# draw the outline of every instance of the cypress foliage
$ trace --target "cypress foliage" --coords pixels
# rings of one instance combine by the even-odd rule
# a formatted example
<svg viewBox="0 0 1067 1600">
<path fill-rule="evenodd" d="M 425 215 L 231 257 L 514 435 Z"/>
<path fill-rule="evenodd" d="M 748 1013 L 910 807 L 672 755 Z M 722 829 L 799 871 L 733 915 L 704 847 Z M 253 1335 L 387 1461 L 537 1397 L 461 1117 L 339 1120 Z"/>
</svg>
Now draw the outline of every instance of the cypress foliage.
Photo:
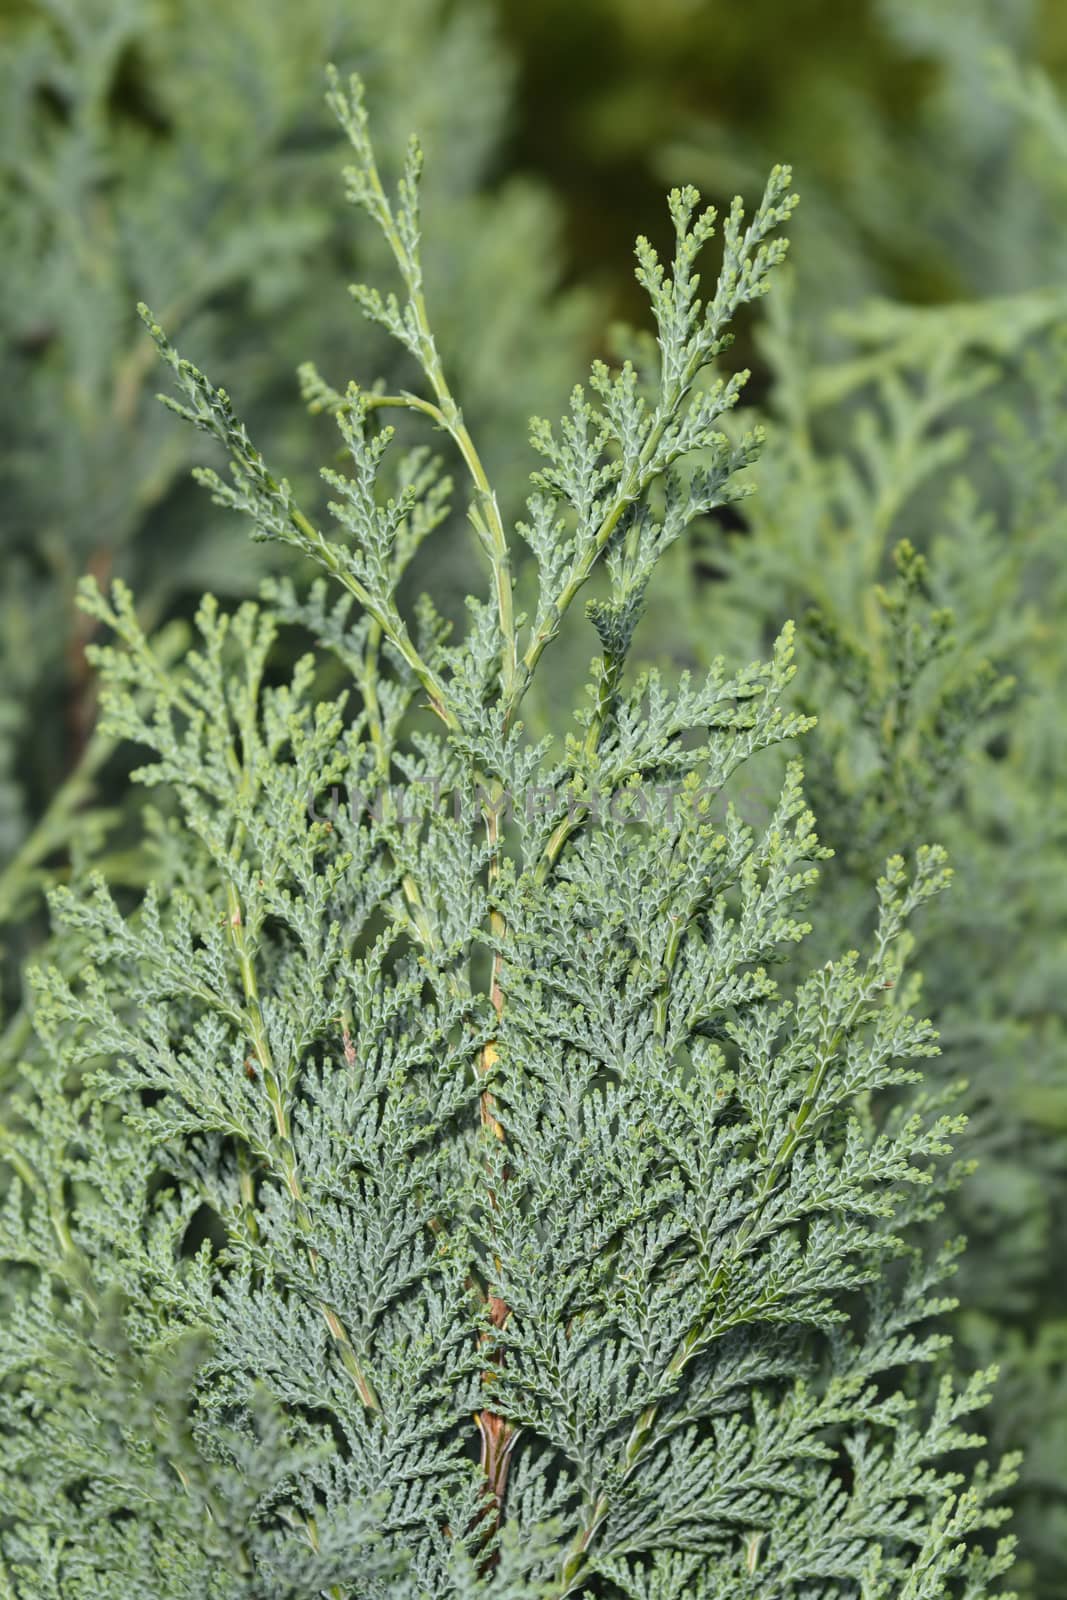
<svg viewBox="0 0 1067 1600">
<path fill-rule="evenodd" d="M 7 936 L 0 1005 L 17 1005 L 19 963 L 41 933 L 42 889 L 76 857 L 105 855 L 112 880 L 144 880 L 124 810 L 124 756 L 95 727 L 94 690 L 84 648 L 93 627 L 75 603 L 81 573 L 132 583 L 145 626 L 191 616 L 203 585 L 240 597 L 274 564 L 232 538 L 187 484 L 193 454 L 153 401 L 153 359 L 134 309 L 150 293 L 174 334 L 228 373 L 261 440 L 307 459 L 315 446 L 306 412 L 294 402 L 298 361 L 354 359 L 353 330 L 320 314 L 344 274 L 380 269 L 384 246 L 368 232 L 357 242 L 333 199 L 338 143 L 316 97 L 324 58 L 362 66 L 390 115 L 381 135 L 386 156 L 400 158 L 412 117 L 424 131 L 435 164 L 426 200 L 433 230 L 427 256 L 442 291 L 438 331 L 502 492 L 519 504 L 526 475 L 514 452 L 529 410 L 563 401 L 575 340 L 584 343 L 586 312 L 575 297 L 557 295 L 556 219 L 544 193 L 527 181 L 497 181 L 493 170 L 505 125 L 510 69 L 477 0 L 457 8 L 439 1 L 226 0 L 31 0 L 0 40 L 0 234 L 5 264 L 0 333 L 5 382 L 0 388 L 3 604 L 0 614 L 0 925 Z M 439 579 L 457 610 L 474 563 L 458 529 L 452 560 Z M 362 337 L 363 352 L 397 383 L 409 381 L 388 339 Z M 488 292 L 499 273 L 511 284 L 507 298 Z M 521 396 L 508 374 L 523 370 Z"/>
<path fill-rule="evenodd" d="M 728 802 L 781 746 L 811 741 L 811 717 L 789 703 L 794 633 L 786 623 L 765 659 L 676 676 L 628 664 L 656 571 L 701 520 L 743 497 L 763 439 L 734 421 L 745 378 L 716 371 L 739 312 L 763 295 L 783 257 L 791 174 L 777 167 L 750 216 L 736 201 L 722 221 L 722 266 L 702 296 L 698 261 L 717 225 L 693 189 L 671 191 L 672 259 L 638 240 L 638 273 L 657 326 L 656 362 L 596 363 L 559 425 L 533 421 L 534 491 L 513 534 L 430 323 L 420 247 L 420 147 L 412 142 L 395 191 L 381 181 L 359 84 L 334 81 L 329 99 L 354 150 L 346 188 L 389 246 L 395 287 L 356 286 L 356 302 L 420 370 L 418 387 L 336 387 L 309 367 L 305 397 L 335 419 L 344 461 L 322 471 L 331 499 L 322 517 L 270 466 L 228 398 L 144 315 L 177 389 L 170 405 L 226 454 L 229 470 L 199 472 L 216 501 L 322 574 L 275 577 L 262 605 L 201 602 L 195 649 L 170 660 L 146 633 L 124 584 L 83 586 L 83 605 L 116 639 L 95 649 L 107 734 L 146 748 L 152 883 L 128 900 L 101 878 L 53 893 L 57 958 L 37 976 L 36 1036 L 0 1132 L 8 1178 L 2 1219 L 0 1585 L 20 1596 L 568 1596 L 670 1600 L 913 1600 L 994 1594 L 1012 1559 L 999 1501 L 1016 1468 L 973 1460 L 992 1373 L 954 1380 L 939 1322 L 958 1245 L 930 1239 L 960 1122 L 952 1089 L 918 1071 L 938 1046 L 917 1005 L 910 927 L 948 882 L 942 849 L 923 844 L 872 872 L 862 948 L 816 882 L 826 854 L 791 760 L 759 825 Z M 407 579 L 455 493 L 466 508 L 487 573 L 457 643 L 430 596 L 410 604 Z M 589 686 L 554 740 L 527 737 L 522 712 L 588 585 Z M 921 657 L 943 647 L 944 620 L 921 614 L 923 571 L 907 551 L 884 612 Z M 889 780 L 857 794 L 859 854 L 885 843 Z M 514 606 L 515 534 L 533 559 L 537 590 L 525 615 Z M 411 413 L 444 456 L 395 435 L 387 419 Z M 312 639 L 293 666 L 290 634 Z"/>
</svg>

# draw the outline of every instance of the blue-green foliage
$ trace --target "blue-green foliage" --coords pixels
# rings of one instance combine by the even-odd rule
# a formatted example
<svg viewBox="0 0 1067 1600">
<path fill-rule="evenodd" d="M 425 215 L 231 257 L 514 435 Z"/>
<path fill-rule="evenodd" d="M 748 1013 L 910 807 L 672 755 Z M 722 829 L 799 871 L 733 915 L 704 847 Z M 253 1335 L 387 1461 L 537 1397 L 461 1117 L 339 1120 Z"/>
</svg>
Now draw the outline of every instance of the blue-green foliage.
<svg viewBox="0 0 1067 1600">
<path fill-rule="evenodd" d="M 879 0 L 871 7 L 892 49 L 923 75 L 914 110 L 895 125 L 818 40 L 818 81 L 787 56 L 793 95 L 769 98 L 747 142 L 725 127 L 687 137 L 672 156 L 712 185 L 738 181 L 792 130 L 805 199 L 793 299 L 775 296 L 760 347 L 774 397 L 758 488 L 736 537 L 712 529 L 700 557 L 716 580 L 693 588 L 691 567 L 660 587 L 663 602 L 637 647 L 680 637 L 694 666 L 709 649 L 760 650 L 787 615 L 798 617 L 802 662 L 797 703 L 817 705 L 820 725 L 806 749 L 809 793 L 836 858 L 828 869 L 837 913 L 859 930 L 866 920 L 866 881 L 880 855 L 936 828 L 958 870 L 957 885 L 920 928 L 915 954 L 942 1028 L 941 1073 L 966 1076 L 976 1175 L 950 1199 L 950 1218 L 971 1240 L 958 1285 L 965 1311 L 956 1325 L 968 1358 L 999 1359 L 1005 1370 L 994 1400 L 994 1435 L 1027 1447 L 1016 1499 L 1022 1592 L 1056 1600 L 1067 1584 L 1067 1440 L 1063 1431 L 1065 1298 L 1059 1259 L 1064 1213 L 1067 1052 L 1062 976 L 1067 939 L 1062 687 L 1067 678 L 1063 642 L 1064 152 L 1067 148 L 1061 64 L 1063 9 L 1016 0 L 930 5 L 921 0 Z M 867 289 L 903 281 L 910 295 L 933 296 L 941 305 L 861 304 Z M 834 118 L 848 121 L 848 139 L 830 137 Z M 857 307 L 828 317 L 827 304 Z"/>
<path fill-rule="evenodd" d="M 638 241 L 638 270 L 658 325 L 658 374 L 597 364 L 558 428 L 534 422 L 538 469 L 522 535 L 538 563 L 536 604 L 515 614 L 511 530 L 454 394 L 425 309 L 415 145 L 395 195 L 380 182 L 357 81 L 330 94 L 355 151 L 348 192 L 379 224 L 400 276 L 397 296 L 361 287 L 356 297 L 422 368 L 419 391 L 307 383 L 312 401 L 335 412 L 346 464 L 329 468 L 330 522 L 269 467 L 227 398 L 146 319 L 177 383 L 176 408 L 223 446 L 230 470 L 204 474 L 216 499 L 325 571 L 315 586 L 277 580 L 264 607 L 200 605 L 195 648 L 175 662 L 157 652 L 124 585 L 84 588 L 84 604 L 118 639 L 95 649 L 107 732 L 146 748 L 152 886 L 130 902 L 101 878 L 53 894 L 62 958 L 37 976 L 36 1037 L 0 1132 L 8 1179 L 2 1221 L 0 1587 L 21 1598 L 103 1596 L 602 1597 L 606 1600 L 976 1600 L 995 1592 L 1012 1556 L 997 1504 L 1015 1466 L 973 1465 L 974 1425 L 992 1374 L 953 1381 L 939 1319 L 957 1247 L 927 1242 L 959 1120 L 951 1093 L 916 1070 L 937 1048 L 907 963 L 912 918 L 948 880 L 940 848 L 893 854 L 867 890 L 872 922 L 857 953 L 826 902 L 819 958 L 805 960 L 808 906 L 824 856 L 792 762 L 760 826 L 723 806 L 761 755 L 809 735 L 810 718 L 789 704 L 793 643 L 786 625 L 765 661 L 672 678 L 626 666 L 654 569 L 699 518 L 739 496 L 761 441 L 730 421 L 744 382 L 715 375 L 735 315 L 769 286 L 792 205 L 788 170 L 775 169 L 759 207 L 725 217 L 721 273 L 702 297 L 695 261 L 715 222 L 692 189 L 672 192 L 673 260 Z M 406 604 L 405 570 L 445 509 L 441 470 L 379 426 L 383 410 L 432 422 L 461 484 L 489 577 L 456 644 L 429 598 Z M 556 741 L 531 742 L 520 716 L 543 659 L 594 574 L 604 580 L 585 610 L 599 640 L 588 689 Z M 278 648 L 291 629 L 312 637 L 307 656 Z M 349 680 L 340 694 L 323 688 L 331 659 Z"/>
<path fill-rule="evenodd" d="M 1049 291 L 933 311 L 876 308 L 839 326 L 852 342 L 838 361 L 819 361 L 779 296 L 760 344 L 775 381 L 768 447 L 760 461 L 758 494 L 744 506 L 744 528 L 702 537 L 702 555 L 719 573 L 694 605 L 680 561 L 637 644 L 647 651 L 669 625 L 699 663 L 701 634 L 733 652 L 759 650 L 786 616 L 797 616 L 805 666 L 795 685 L 797 707 L 818 709 L 819 722 L 805 749 L 809 792 L 834 856 L 825 871 L 835 908 L 834 934 L 860 939 L 869 919 L 866 885 L 880 858 L 937 827 L 960 880 L 918 931 L 915 955 L 942 1026 L 941 1077 L 965 1077 L 977 1175 L 950 1198 L 950 1215 L 971 1241 L 960 1279 L 962 1341 L 984 1360 L 997 1354 L 1011 1369 L 998 1394 L 998 1435 L 1030 1447 L 1019 1493 L 1021 1542 L 1037 1592 L 1056 1593 L 1064 1577 L 1064 1453 L 1059 1414 L 1063 1303 L 1055 1238 L 1062 1227 L 1067 1034 L 1061 978 L 1067 921 L 1061 866 L 1066 838 L 1062 734 L 1063 495 L 1063 298 Z"/>
<path fill-rule="evenodd" d="M 456 8 L 436 0 L 338 1 L 226 0 L 31 0 L 0 41 L 0 229 L 6 276 L 0 317 L 3 533 L 0 543 L 0 924 L 11 929 L 1 1002 L 14 998 L 16 961 L 36 936 L 42 889 L 70 860 L 109 845 L 108 873 L 129 882 L 144 875 L 113 804 L 123 793 L 113 743 L 94 731 L 93 689 L 83 650 L 93 625 L 76 609 L 76 583 L 85 570 L 134 583 L 145 626 L 191 611 L 204 583 L 233 596 L 248 592 L 265 566 L 189 488 L 190 440 L 170 425 L 152 398 L 154 359 L 136 317 L 136 301 L 150 292 L 170 330 L 229 374 L 261 439 L 306 458 L 314 428 L 294 398 L 300 359 L 345 365 L 357 342 L 341 291 L 356 246 L 361 271 L 380 267 L 383 242 L 368 231 L 357 239 L 333 201 L 337 143 L 317 98 L 323 58 L 360 66 L 389 109 L 381 143 L 388 160 L 399 159 L 411 116 L 422 126 L 435 167 L 427 198 L 441 345 L 457 374 L 502 493 L 520 499 L 526 474 L 515 454 L 529 408 L 562 399 L 586 315 L 574 296 L 552 296 L 558 277 L 555 215 L 541 190 L 521 179 L 489 182 L 505 123 L 510 72 L 478 0 Z M 441 579 L 445 601 L 459 610 L 472 564 L 460 529 Z M 362 356 L 408 382 L 401 354 L 368 330 L 359 335 Z M 512 287 L 504 298 L 490 288 L 503 275 Z M 523 371 L 522 397 L 509 376 Z"/>
</svg>

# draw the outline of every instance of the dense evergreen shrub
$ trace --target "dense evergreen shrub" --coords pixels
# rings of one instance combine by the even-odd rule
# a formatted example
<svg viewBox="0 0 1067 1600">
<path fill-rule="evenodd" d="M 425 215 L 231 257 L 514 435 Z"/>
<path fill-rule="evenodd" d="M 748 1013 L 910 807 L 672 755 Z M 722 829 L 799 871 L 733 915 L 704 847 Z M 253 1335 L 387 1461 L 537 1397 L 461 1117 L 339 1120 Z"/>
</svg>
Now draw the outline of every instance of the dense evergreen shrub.
<svg viewBox="0 0 1067 1600">
<path fill-rule="evenodd" d="M 104 729 L 148 749 L 150 886 L 128 900 L 102 878 L 55 892 L 56 958 L 37 976 L 36 1036 L 1 1126 L 4 1159 L 0 1579 L 17 1596 L 198 1595 L 749 1597 L 896 1600 L 993 1594 L 1012 1557 L 998 1501 L 1016 1466 L 973 1463 L 990 1373 L 955 1381 L 939 1324 L 957 1245 L 931 1240 L 959 1122 L 952 1092 L 917 1070 L 937 1049 L 909 962 L 912 921 L 948 881 L 938 846 L 893 853 L 868 886 L 872 924 L 852 949 L 853 910 L 823 901 L 815 936 L 804 918 L 825 857 L 792 760 L 758 825 L 728 801 L 782 744 L 811 739 L 811 718 L 788 705 L 794 643 L 787 623 L 765 659 L 676 677 L 627 665 L 654 573 L 694 524 L 744 496 L 762 435 L 732 425 L 745 377 L 716 371 L 738 313 L 763 294 L 783 255 L 791 174 L 777 167 L 751 216 L 736 202 L 722 221 L 723 264 L 702 295 L 698 261 L 716 226 L 693 189 L 671 191 L 672 259 L 638 240 L 638 274 L 657 324 L 656 364 L 595 365 L 559 426 L 533 421 L 538 470 L 521 525 L 538 581 L 527 613 L 515 610 L 512 535 L 431 329 L 420 251 L 420 148 L 412 143 L 395 193 L 381 181 L 357 79 L 329 96 L 355 152 L 347 189 L 390 247 L 397 287 L 356 286 L 356 301 L 421 370 L 418 388 L 335 387 L 309 367 L 304 394 L 335 419 L 344 459 L 322 471 L 332 499 L 322 519 L 270 468 L 229 400 L 145 317 L 178 389 L 171 406 L 222 447 L 229 471 L 200 471 L 215 499 L 324 574 L 274 579 L 263 606 L 200 604 L 195 649 L 171 661 L 147 637 L 125 584 L 83 587 L 85 609 L 117 636 L 91 653 L 103 680 Z M 405 576 L 459 493 L 488 572 L 457 643 L 430 597 L 409 602 Z M 598 640 L 586 691 L 553 740 L 528 737 L 521 711 L 559 634 L 580 627 Z M 922 616 L 919 560 L 907 551 L 884 607 L 922 655 L 942 647 L 944 619 Z M 872 781 L 855 795 L 860 858 L 893 830 L 897 789 Z M 425 443 L 404 448 L 385 419 L 411 412 L 446 454 L 459 490 Z M 295 663 L 278 640 L 293 631 L 313 641 Z"/>
</svg>

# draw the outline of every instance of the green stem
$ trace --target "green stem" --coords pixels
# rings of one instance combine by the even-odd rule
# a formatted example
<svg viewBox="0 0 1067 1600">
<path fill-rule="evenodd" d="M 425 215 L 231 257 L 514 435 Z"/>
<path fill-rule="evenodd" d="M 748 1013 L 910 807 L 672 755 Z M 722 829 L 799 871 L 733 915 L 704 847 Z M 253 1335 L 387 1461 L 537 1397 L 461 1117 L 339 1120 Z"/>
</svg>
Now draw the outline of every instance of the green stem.
<svg viewBox="0 0 1067 1600">
<path fill-rule="evenodd" d="M 444 686 L 420 656 L 402 619 L 395 612 L 391 615 L 352 574 L 342 567 L 329 543 L 303 513 L 294 508 L 290 513 L 291 520 L 303 539 L 314 543 L 319 558 L 323 564 L 358 601 L 387 636 L 427 692 L 431 707 L 452 732 L 459 732 L 459 720 L 448 705 Z"/>
<path fill-rule="evenodd" d="M 506 697 L 512 695 L 517 666 L 517 644 L 514 614 L 510 549 L 496 498 L 479 453 L 449 386 L 430 327 L 418 262 L 412 259 L 400 235 L 372 153 L 368 148 L 365 154 L 365 173 L 376 200 L 375 213 L 407 288 L 418 337 L 420 360 L 438 401 L 436 409 L 427 402 L 416 403 L 416 408 L 431 414 L 453 439 L 467 468 L 475 490 L 475 527 L 486 535 L 484 542 L 493 568 L 499 621 L 503 640 L 501 659 L 502 681 Z M 401 403 L 411 403 L 406 397 L 401 397 Z"/>
<path fill-rule="evenodd" d="M 461 454 L 476 491 L 471 518 L 492 564 L 501 637 L 501 680 L 504 700 L 513 698 L 517 667 L 517 648 L 509 545 L 495 496 L 478 452 L 449 388 L 429 324 L 418 262 L 411 257 L 399 233 L 370 148 L 364 150 L 364 171 L 375 200 L 374 212 L 393 253 L 408 292 L 417 333 L 420 359 L 438 402 L 433 410 L 424 402 L 416 407 L 433 416 L 447 431 Z M 482 1467 L 497 1519 L 501 1511 L 515 1431 L 505 1419 L 485 1409 L 477 1418 L 482 1439 Z M 490 891 L 499 872 L 501 842 L 498 809 L 500 785 L 494 784 L 486 821 L 490 847 L 489 880 Z M 492 1006 L 499 1019 L 504 1000 L 499 982 L 502 964 L 500 945 L 506 927 L 501 913 L 492 911 L 490 920 L 495 946 L 490 989 Z M 486 1088 L 480 1098 L 482 1125 L 500 1139 L 504 1131 L 496 1117 L 491 1093 Z M 496 1060 L 497 1044 L 491 1040 L 480 1053 L 479 1072 L 487 1076 Z M 490 1297 L 491 1315 L 499 1327 L 507 1320 L 507 1308 L 495 1297 Z"/>
<path fill-rule="evenodd" d="M 371 393 L 362 393 L 360 398 L 368 410 L 393 408 L 413 410 L 429 417 L 441 430 L 448 431 L 448 425 L 444 415 L 437 405 L 407 391 L 397 395 L 390 395 Z M 343 412 L 351 409 L 347 400 L 338 408 Z"/>
<path fill-rule="evenodd" d="M 75 814 L 92 794 L 96 776 L 116 748 L 117 741 L 97 730 L 86 744 L 75 766 L 62 783 L 33 829 L 0 874 L 0 926 L 9 923 L 16 916 L 34 874 L 46 858 L 67 842 Z"/>
<path fill-rule="evenodd" d="M 624 662 L 623 656 L 605 652 L 601 659 L 600 679 L 597 688 L 597 702 L 583 743 L 583 753 L 587 764 L 591 765 L 598 749 L 606 726 L 613 709 Z M 551 834 L 536 868 L 535 880 L 538 885 L 543 885 L 554 869 L 568 841 L 584 823 L 589 813 L 589 807 L 570 805 L 567 813 Z"/>
</svg>

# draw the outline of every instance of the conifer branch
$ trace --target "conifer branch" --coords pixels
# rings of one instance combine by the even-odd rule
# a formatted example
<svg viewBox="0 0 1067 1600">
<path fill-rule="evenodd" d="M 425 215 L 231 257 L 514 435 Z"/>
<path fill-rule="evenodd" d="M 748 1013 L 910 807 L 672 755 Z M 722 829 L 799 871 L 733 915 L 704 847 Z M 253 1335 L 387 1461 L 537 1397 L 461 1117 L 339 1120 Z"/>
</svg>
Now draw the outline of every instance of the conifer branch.
<svg viewBox="0 0 1067 1600">
<path fill-rule="evenodd" d="M 145 833 L 154 876 L 144 894 L 115 896 L 101 876 L 54 895 L 58 955 L 35 979 L 34 1030 L 4 1143 L 0 1258 L 14 1267 L 0 1331 L 6 1457 L 0 1472 L 0 1570 L 49 1592 L 76 1572 L 74 1599 L 122 1581 L 169 1600 L 195 1593 L 459 1600 L 608 1595 L 624 1600 L 801 1600 L 813 1594 L 992 1596 L 1012 1560 L 1000 1503 L 1017 1465 L 966 1467 L 993 1374 L 955 1379 L 938 1324 L 955 1252 L 923 1243 L 960 1121 L 944 1086 L 923 1087 L 917 1065 L 937 1052 L 932 1026 L 914 1014 L 905 926 L 948 877 L 938 849 L 888 861 L 871 956 L 812 957 L 807 913 L 824 859 L 796 762 L 778 757 L 813 726 L 793 695 L 790 625 L 766 661 L 683 672 L 630 666 L 634 635 L 666 553 L 700 521 L 744 492 L 763 437 L 724 424 L 746 380 L 717 373 L 735 315 L 763 293 L 783 256 L 790 174 L 777 168 L 750 217 L 736 201 L 722 222 L 722 266 L 702 298 L 697 263 L 718 222 L 691 188 L 671 192 L 672 258 L 638 240 L 638 270 L 657 328 L 659 359 L 594 365 L 559 424 L 532 423 L 539 464 L 521 528 L 537 588 L 528 626 L 512 611 L 511 552 L 490 478 L 447 382 L 428 319 L 419 248 L 419 150 L 413 142 L 395 197 L 380 181 L 358 79 L 345 94 L 333 74 L 329 100 L 357 152 L 348 192 L 383 231 L 407 298 L 357 286 L 356 300 L 422 367 L 429 397 L 301 375 L 305 401 L 333 416 L 345 453 L 321 530 L 264 462 L 227 398 L 146 320 L 182 396 L 172 407 L 225 448 L 231 475 L 199 474 L 216 498 L 323 573 L 305 591 L 301 563 L 230 614 L 206 596 L 181 660 L 162 661 L 121 582 L 84 600 L 120 643 L 94 646 L 104 734 L 149 752 L 134 779 L 162 793 Z M 492 571 L 456 644 L 429 598 L 408 609 L 409 578 L 423 539 L 447 517 L 450 486 L 425 446 L 401 453 L 381 413 L 404 408 L 450 437 L 472 485 L 471 517 Z M 535 744 L 517 714 L 593 572 L 604 580 L 584 614 L 599 641 L 587 699 Z M 878 726 L 892 790 L 905 793 L 906 678 L 922 655 L 914 622 L 922 568 L 907 548 L 883 604 L 897 653 Z M 756 821 L 742 815 L 738 785 L 753 761 L 769 804 Z M 282 623 L 311 643 L 303 657 L 277 641 Z M 340 662 L 349 687 L 330 698 L 322 684 Z"/>
</svg>

